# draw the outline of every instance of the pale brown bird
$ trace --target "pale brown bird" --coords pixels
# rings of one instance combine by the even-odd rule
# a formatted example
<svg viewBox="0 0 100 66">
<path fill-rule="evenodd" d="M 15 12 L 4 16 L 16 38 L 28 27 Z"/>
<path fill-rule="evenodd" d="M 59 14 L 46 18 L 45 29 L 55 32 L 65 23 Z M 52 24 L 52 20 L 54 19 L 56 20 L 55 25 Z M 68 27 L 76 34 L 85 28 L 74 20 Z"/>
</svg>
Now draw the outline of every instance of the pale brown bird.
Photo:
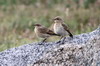
<svg viewBox="0 0 100 66">
<path fill-rule="evenodd" d="M 36 36 L 41 37 L 39 38 L 43 38 L 45 39 L 41 42 L 43 42 L 49 37 L 54 35 L 57 36 L 59 35 L 56 34 L 51 30 L 45 27 L 40 24 L 35 24 L 34 27 L 35 25 L 35 29 L 34 29 Z"/>
<path fill-rule="evenodd" d="M 63 20 L 61 19 L 63 18 L 61 18 L 58 16 L 53 19 L 54 23 L 53 30 L 54 28 L 54 33 L 55 33 L 61 36 L 61 40 L 64 36 L 69 35 L 72 39 L 73 37 L 72 33 L 69 31 L 69 30 L 67 26 L 65 25 Z"/>
</svg>

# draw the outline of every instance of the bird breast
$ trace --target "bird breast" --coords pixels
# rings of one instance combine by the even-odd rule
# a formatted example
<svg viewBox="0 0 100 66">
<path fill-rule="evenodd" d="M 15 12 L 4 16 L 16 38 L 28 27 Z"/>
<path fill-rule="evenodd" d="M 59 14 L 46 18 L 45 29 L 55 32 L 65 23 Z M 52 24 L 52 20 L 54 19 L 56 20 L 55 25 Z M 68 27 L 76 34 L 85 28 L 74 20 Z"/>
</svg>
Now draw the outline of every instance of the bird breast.
<svg viewBox="0 0 100 66">
<path fill-rule="evenodd" d="M 35 27 L 34 31 L 36 36 L 38 37 L 38 29 Z"/>
<path fill-rule="evenodd" d="M 67 32 L 62 25 L 63 24 L 56 24 L 58 23 L 54 24 L 54 31 L 55 33 L 60 35 L 63 36 L 67 35 L 68 33 Z"/>
</svg>

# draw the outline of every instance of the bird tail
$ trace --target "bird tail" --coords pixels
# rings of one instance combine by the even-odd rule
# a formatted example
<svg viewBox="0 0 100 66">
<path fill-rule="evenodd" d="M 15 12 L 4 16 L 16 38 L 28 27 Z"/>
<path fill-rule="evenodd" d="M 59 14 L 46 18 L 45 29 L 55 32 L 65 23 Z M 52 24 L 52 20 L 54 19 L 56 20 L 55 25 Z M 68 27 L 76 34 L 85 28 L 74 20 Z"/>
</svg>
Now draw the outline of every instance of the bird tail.
<svg viewBox="0 0 100 66">
<path fill-rule="evenodd" d="M 71 38 L 73 38 L 73 36 L 69 30 L 67 30 L 68 33 Z"/>
<path fill-rule="evenodd" d="M 70 32 L 69 36 L 72 38 L 73 38 L 73 36 Z"/>
</svg>

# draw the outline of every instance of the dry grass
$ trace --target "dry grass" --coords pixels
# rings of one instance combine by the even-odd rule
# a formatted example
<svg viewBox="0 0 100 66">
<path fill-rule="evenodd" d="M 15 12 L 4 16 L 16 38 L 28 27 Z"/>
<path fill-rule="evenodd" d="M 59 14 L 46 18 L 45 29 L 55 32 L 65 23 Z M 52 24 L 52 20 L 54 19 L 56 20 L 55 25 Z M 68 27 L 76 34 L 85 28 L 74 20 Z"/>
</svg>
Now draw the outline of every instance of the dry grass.
<svg viewBox="0 0 100 66">
<path fill-rule="evenodd" d="M 54 5 L 49 7 L 45 7 L 45 5 L 37 3 L 37 5 L 25 5 L 21 4 L 11 5 L 6 6 L 4 5 L 0 6 L 0 51 L 13 47 L 15 47 L 25 44 L 30 43 L 36 41 L 40 41 L 35 38 L 33 30 L 34 30 L 34 26 L 32 26 L 32 24 L 39 23 L 40 23 L 46 26 L 46 27 L 50 27 L 50 26 L 52 23 L 52 18 L 54 18 L 56 16 L 60 16 L 64 19 L 65 23 L 69 25 L 71 30 L 74 35 L 77 34 L 88 32 L 89 32 L 95 29 L 95 27 L 96 29 L 99 23 L 100 25 L 100 9 L 96 8 L 95 7 L 86 9 L 81 7 L 77 9 L 77 8 L 73 6 L 69 8 L 67 8 L 65 4 L 55 4 Z M 58 37 L 53 37 L 48 40 L 49 41 L 54 41 L 53 39 Z M 69 9 L 68 13 L 67 10 L 67 9 Z M 62 2 L 64 3 L 66 1 Z"/>
</svg>

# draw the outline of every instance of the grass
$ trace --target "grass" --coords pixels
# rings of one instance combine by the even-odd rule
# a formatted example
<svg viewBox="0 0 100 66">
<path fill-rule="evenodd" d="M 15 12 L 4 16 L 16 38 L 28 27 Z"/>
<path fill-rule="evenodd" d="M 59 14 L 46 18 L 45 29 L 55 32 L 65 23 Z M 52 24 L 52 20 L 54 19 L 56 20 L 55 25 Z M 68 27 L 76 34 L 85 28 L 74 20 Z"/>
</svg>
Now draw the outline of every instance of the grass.
<svg viewBox="0 0 100 66">
<path fill-rule="evenodd" d="M 36 6 L 31 4 L 29 5 L 17 4 L 13 5 L 15 4 L 10 5 L 6 4 L 8 5 L 1 5 L 0 8 L 0 51 L 14 47 L 17 47 L 21 45 L 34 42 L 38 42 L 39 41 L 34 34 L 34 26 L 32 26 L 32 24 L 39 23 L 45 25 L 46 27 L 50 27 L 50 25 L 52 25 L 53 21 L 52 23 L 52 18 L 54 18 L 56 16 L 60 16 L 64 19 L 65 23 L 69 26 L 71 31 L 74 35 L 83 33 L 90 32 L 95 29 L 97 28 L 97 27 L 100 23 L 100 9 L 98 8 L 90 8 L 86 9 L 81 7 L 77 9 L 78 8 L 72 7 L 69 8 L 69 12 L 67 16 L 67 8 L 65 2 L 65 1 L 60 3 L 62 3 L 61 5 L 58 1 L 58 4 L 55 4 L 53 3 L 52 7 L 51 4 L 46 7 L 42 4 L 39 5 L 39 4 Z M 52 37 L 47 41 L 56 41 L 55 39 L 59 37 Z"/>
</svg>

